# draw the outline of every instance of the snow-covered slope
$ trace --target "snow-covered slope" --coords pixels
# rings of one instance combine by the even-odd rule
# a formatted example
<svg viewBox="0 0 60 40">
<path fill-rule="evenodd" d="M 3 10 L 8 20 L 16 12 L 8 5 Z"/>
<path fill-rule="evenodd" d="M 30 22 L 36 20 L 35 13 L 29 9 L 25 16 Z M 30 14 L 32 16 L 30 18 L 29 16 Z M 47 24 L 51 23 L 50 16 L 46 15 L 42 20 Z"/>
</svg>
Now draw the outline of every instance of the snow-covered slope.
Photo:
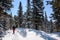
<svg viewBox="0 0 60 40">
<path fill-rule="evenodd" d="M 48 34 L 42 31 L 40 31 L 32 29 L 27 29 L 21 28 L 17 28 L 14 35 L 12 32 L 12 30 L 10 30 L 6 31 L 6 34 L 3 38 L 3 40 L 60 40 L 59 37 L 55 36 L 58 34 L 54 35 L 56 34 Z"/>
</svg>

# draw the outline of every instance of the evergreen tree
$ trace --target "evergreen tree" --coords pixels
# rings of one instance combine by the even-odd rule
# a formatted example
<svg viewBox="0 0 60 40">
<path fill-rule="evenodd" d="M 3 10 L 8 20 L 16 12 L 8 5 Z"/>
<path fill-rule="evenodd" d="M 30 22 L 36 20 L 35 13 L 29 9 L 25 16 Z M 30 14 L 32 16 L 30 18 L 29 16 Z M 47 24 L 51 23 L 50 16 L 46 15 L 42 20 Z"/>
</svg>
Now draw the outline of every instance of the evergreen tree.
<svg viewBox="0 0 60 40">
<path fill-rule="evenodd" d="M 0 0 L 0 9 L 6 10 L 10 10 L 10 9 L 12 6 L 12 0 Z"/>
<path fill-rule="evenodd" d="M 0 0 L 0 15 L 3 13 L 5 16 L 7 14 L 7 10 L 11 10 L 10 9 L 12 6 L 12 0 Z M 6 26 L 6 21 L 1 25 L 4 25 L 4 29 Z"/>
<path fill-rule="evenodd" d="M 18 13 L 18 17 L 19 27 L 21 27 L 22 21 L 22 5 L 20 1 Z"/>
<path fill-rule="evenodd" d="M 12 28 L 13 24 L 13 23 L 12 12 L 10 15 L 10 28 Z"/>
<path fill-rule="evenodd" d="M 48 26 L 47 22 L 48 22 L 46 11 L 45 13 L 44 22 L 45 26 L 45 30 L 47 33 L 47 24 Z"/>
<path fill-rule="evenodd" d="M 30 22 L 29 24 L 30 21 L 30 17 L 29 19 L 30 13 L 30 0 L 27 0 L 27 24 L 29 29 L 30 27 Z"/>
<path fill-rule="evenodd" d="M 52 13 L 52 16 L 55 21 L 55 23 L 57 31 L 60 31 L 60 0 L 54 0 L 52 5 L 54 6 L 52 6 L 54 13 L 53 15 Z"/>
<path fill-rule="evenodd" d="M 43 18 L 43 4 L 42 0 L 33 0 L 33 13 L 34 17 L 33 15 L 35 25 L 37 30 L 38 28 L 39 30 L 39 26 L 41 26 L 42 29 L 43 27 L 42 28 Z"/>
<path fill-rule="evenodd" d="M 49 32 L 53 32 L 53 23 L 51 18 L 50 23 L 51 27 L 51 31 Z"/>
<path fill-rule="evenodd" d="M 30 0 L 27 0 L 27 14 L 29 17 L 30 13 Z"/>
</svg>

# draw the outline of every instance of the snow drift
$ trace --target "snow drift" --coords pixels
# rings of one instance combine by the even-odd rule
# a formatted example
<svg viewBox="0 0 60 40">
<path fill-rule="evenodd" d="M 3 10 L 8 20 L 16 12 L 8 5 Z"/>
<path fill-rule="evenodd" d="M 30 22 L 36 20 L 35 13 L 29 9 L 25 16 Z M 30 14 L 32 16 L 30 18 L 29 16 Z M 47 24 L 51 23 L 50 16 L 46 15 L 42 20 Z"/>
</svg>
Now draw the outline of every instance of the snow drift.
<svg viewBox="0 0 60 40">
<path fill-rule="evenodd" d="M 6 31 L 6 35 L 1 39 L 4 40 L 59 40 L 59 36 L 58 38 L 55 34 L 49 34 L 44 32 L 40 30 L 40 31 L 33 29 L 29 29 L 21 28 L 17 28 L 15 32 L 15 34 L 13 34 L 12 30 L 10 30 Z"/>
</svg>

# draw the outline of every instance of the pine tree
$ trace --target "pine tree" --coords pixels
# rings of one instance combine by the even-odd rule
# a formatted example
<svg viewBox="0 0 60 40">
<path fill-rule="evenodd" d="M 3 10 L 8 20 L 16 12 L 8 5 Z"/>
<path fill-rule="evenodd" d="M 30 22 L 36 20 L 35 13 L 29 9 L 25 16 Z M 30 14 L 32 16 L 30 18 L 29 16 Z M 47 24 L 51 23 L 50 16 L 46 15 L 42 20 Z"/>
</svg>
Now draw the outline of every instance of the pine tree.
<svg viewBox="0 0 60 40">
<path fill-rule="evenodd" d="M 45 14 L 44 21 L 45 27 L 44 28 L 47 33 L 47 23 L 48 21 L 46 11 Z"/>
<path fill-rule="evenodd" d="M 21 27 L 22 21 L 22 5 L 20 1 L 18 13 L 18 17 L 19 27 Z"/>
<path fill-rule="evenodd" d="M 33 15 L 35 25 L 36 27 L 34 28 L 39 29 L 40 27 L 38 26 L 41 26 L 41 30 L 43 27 L 42 28 L 43 18 L 43 4 L 42 0 L 33 0 L 33 13 L 34 17 Z"/>
<path fill-rule="evenodd" d="M 10 9 L 12 6 L 12 0 L 0 0 L 0 15 L 3 13 L 5 16 L 7 14 L 7 10 L 11 10 Z M 6 21 L 4 20 L 5 21 L 1 24 L 4 25 L 4 29 L 6 26 Z"/>
<path fill-rule="evenodd" d="M 12 6 L 12 0 L 0 0 L 0 14 L 8 11 L 5 10 L 10 10 L 10 9 Z"/>
<path fill-rule="evenodd" d="M 54 3 L 52 5 L 54 6 L 52 6 L 54 13 L 53 15 L 52 13 L 52 16 L 55 21 L 56 28 L 57 30 L 55 31 L 60 31 L 60 0 L 56 0 L 52 2 Z"/>
<path fill-rule="evenodd" d="M 27 0 L 27 24 L 29 29 L 30 27 L 30 22 L 29 24 L 30 21 L 30 17 L 29 19 L 30 13 L 30 0 Z"/>
<path fill-rule="evenodd" d="M 53 32 L 53 23 L 51 18 L 50 22 L 51 28 L 50 32 Z"/>
<path fill-rule="evenodd" d="M 33 20 L 33 14 L 31 6 L 30 2 L 31 4 L 31 1 L 29 0 L 27 0 L 27 10 L 25 14 L 23 15 L 25 16 L 24 19 L 23 24 L 24 22 L 25 27 L 30 28 L 35 28 Z"/>
<path fill-rule="evenodd" d="M 12 6 L 12 0 L 0 0 L 0 9 L 6 10 L 10 10 L 10 9 Z"/>
<path fill-rule="evenodd" d="M 30 13 L 30 0 L 27 0 L 27 14 L 29 17 Z"/>
<path fill-rule="evenodd" d="M 13 24 L 13 23 L 12 12 L 10 15 L 10 28 L 12 28 Z"/>
</svg>

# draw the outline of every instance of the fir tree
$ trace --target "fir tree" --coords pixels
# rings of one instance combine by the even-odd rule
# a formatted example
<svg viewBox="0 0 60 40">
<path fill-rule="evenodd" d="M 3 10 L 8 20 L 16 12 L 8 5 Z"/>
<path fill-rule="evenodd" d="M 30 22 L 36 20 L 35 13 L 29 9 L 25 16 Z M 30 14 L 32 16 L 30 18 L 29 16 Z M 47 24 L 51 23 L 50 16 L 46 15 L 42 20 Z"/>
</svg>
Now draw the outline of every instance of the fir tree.
<svg viewBox="0 0 60 40">
<path fill-rule="evenodd" d="M 43 18 L 43 9 L 42 5 L 43 7 L 43 2 L 40 0 L 33 0 L 33 13 L 34 17 L 33 15 L 35 25 L 37 30 L 38 28 L 39 30 L 39 26 L 42 26 Z"/>
<path fill-rule="evenodd" d="M 52 5 L 54 6 L 52 6 L 54 13 L 53 15 L 52 13 L 52 16 L 55 21 L 56 28 L 57 30 L 55 31 L 60 31 L 60 0 L 56 0 L 52 2 L 54 3 Z"/>
<path fill-rule="evenodd" d="M 28 25 L 27 23 L 29 29 L 30 27 L 30 22 L 29 24 L 30 18 L 28 18 L 30 15 L 30 0 L 27 0 L 27 19 Z"/>
<path fill-rule="evenodd" d="M 48 20 L 47 19 L 47 15 L 45 11 L 44 23 L 45 25 L 45 30 L 47 33 L 47 24 Z"/>
<path fill-rule="evenodd" d="M 12 6 L 12 0 L 0 0 L 0 15 L 3 13 L 5 16 L 7 13 L 6 9 L 7 10 L 11 10 L 10 9 Z M 3 26 L 4 25 L 5 28 L 6 22 L 4 22 Z"/>
<path fill-rule="evenodd" d="M 0 8 L 1 9 L 6 10 L 10 10 L 10 9 L 12 6 L 12 0 L 0 0 L 0 5 L 1 3 Z"/>
<path fill-rule="evenodd" d="M 20 27 L 21 27 L 22 21 L 22 5 L 20 1 L 18 13 L 18 16 L 19 20 L 18 18 L 19 26 Z"/>
</svg>

